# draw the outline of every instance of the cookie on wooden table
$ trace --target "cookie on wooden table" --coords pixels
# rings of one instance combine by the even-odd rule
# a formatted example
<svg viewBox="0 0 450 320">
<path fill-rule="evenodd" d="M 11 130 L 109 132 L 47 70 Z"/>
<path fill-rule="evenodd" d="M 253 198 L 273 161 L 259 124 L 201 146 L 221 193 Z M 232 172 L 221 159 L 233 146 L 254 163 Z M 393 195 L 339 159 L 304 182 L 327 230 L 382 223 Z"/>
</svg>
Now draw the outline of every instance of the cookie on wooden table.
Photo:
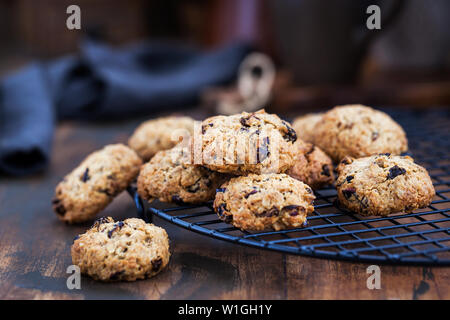
<svg viewBox="0 0 450 320">
<path fill-rule="evenodd" d="M 180 117 L 170 116 L 149 120 L 143 123 L 137 128 L 129 139 L 128 144 L 132 149 L 136 151 L 141 158 L 145 161 L 147 161 L 153 157 L 158 151 L 170 149 L 180 142 L 178 138 L 193 135 L 195 120 L 189 117 Z"/>
<path fill-rule="evenodd" d="M 303 116 L 298 117 L 293 120 L 292 126 L 297 133 L 297 137 L 307 142 L 314 143 L 315 136 L 316 132 L 316 127 L 319 122 L 322 118 L 323 114 L 321 113 L 311 113 Z"/>
<path fill-rule="evenodd" d="M 125 190 L 128 185 L 135 179 L 139 172 L 142 161 L 136 153 L 131 149 L 121 144 L 107 145 L 102 149 L 91 154 L 76 168 L 63 179 L 57 186 L 55 192 L 55 196 L 52 202 L 54 210 L 60 220 L 70 223 L 76 223 L 85 221 L 92 218 L 106 207 L 113 199 L 118 194 Z"/>
<path fill-rule="evenodd" d="M 336 107 L 325 113 L 322 118 L 317 124 L 314 142 L 318 146 L 336 162 L 347 156 L 358 158 L 383 153 L 390 153 L 394 155 L 398 155 L 408 150 L 408 145 L 406 136 L 401 126 L 385 113 L 362 105 L 346 105 Z"/>
<path fill-rule="evenodd" d="M 182 147 L 178 146 L 171 149 L 158 152 L 148 163 L 143 166 L 137 180 L 137 186 L 139 195 L 150 202 L 154 199 L 158 199 L 163 202 L 184 203 L 202 203 L 213 199 L 215 195 L 215 191 L 229 176 L 218 172 L 214 172 L 203 166 L 190 164 L 190 154 L 188 149 L 185 153 Z"/>
<path fill-rule="evenodd" d="M 311 188 L 302 182 L 295 179 L 285 174 L 264 174 L 260 175 L 252 174 L 234 178 L 223 184 L 219 190 L 218 188 L 214 204 L 214 209 L 220 219 L 235 226 L 243 230 L 253 230 L 260 231 L 268 229 L 273 229 L 278 230 L 304 226 L 306 222 L 306 216 L 314 211 L 313 202 L 315 197 Z"/>
<path fill-rule="evenodd" d="M 276 115 L 267 113 L 263 110 L 258 111 L 251 113 L 244 112 L 240 114 L 228 116 L 217 116 L 206 119 L 202 122 L 200 144 L 194 144 L 194 152 L 202 154 L 202 164 L 214 171 L 236 174 L 257 173 L 265 173 L 269 172 L 278 173 L 285 172 L 294 162 L 294 151 L 293 144 L 297 138 L 295 132 L 289 124 L 281 119 Z"/>
<path fill-rule="evenodd" d="M 294 145 L 296 149 L 296 159 L 293 165 L 286 173 L 292 177 L 305 183 L 314 189 L 318 189 L 326 185 L 333 183 L 334 179 L 332 160 L 318 147 L 310 143 L 308 143 L 298 139 Z"/>
<path fill-rule="evenodd" d="M 411 212 L 416 209 L 428 206 L 436 193 L 429 175 L 426 169 L 415 163 L 413 159 L 407 156 L 392 156 L 388 154 L 381 154 L 379 155 L 355 159 L 348 157 L 344 158 L 338 168 L 338 177 L 336 181 L 339 202 L 350 210 L 363 215 L 371 215 L 384 216 L 398 212 Z"/>
<path fill-rule="evenodd" d="M 142 219 L 132 218 L 116 222 L 111 217 L 98 219 L 89 230 L 76 238 L 71 248 L 72 264 L 79 266 L 82 273 L 88 275 L 97 280 L 106 281 L 133 281 L 153 277 L 166 267 L 170 257 L 168 236 L 165 230 L 152 224 L 146 224 Z"/>
</svg>

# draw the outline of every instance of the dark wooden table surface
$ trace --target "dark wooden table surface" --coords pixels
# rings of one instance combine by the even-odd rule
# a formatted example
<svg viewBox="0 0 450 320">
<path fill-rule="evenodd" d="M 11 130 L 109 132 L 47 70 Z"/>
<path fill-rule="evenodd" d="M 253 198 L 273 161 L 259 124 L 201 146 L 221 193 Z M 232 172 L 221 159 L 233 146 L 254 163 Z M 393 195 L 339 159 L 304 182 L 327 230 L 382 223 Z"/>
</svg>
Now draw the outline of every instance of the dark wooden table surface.
<svg viewBox="0 0 450 320">
<path fill-rule="evenodd" d="M 82 276 L 81 290 L 69 290 L 66 286 L 66 268 L 71 264 L 70 249 L 74 236 L 88 228 L 91 223 L 75 226 L 66 225 L 58 221 L 52 210 L 50 202 L 55 185 L 88 154 L 108 143 L 125 142 L 134 128 L 141 120 L 136 119 L 121 123 L 93 124 L 65 123 L 59 126 L 55 135 L 51 163 L 46 173 L 25 178 L 0 177 L 0 299 L 196 299 L 450 299 L 450 268 L 381 265 L 381 290 L 369 290 L 366 286 L 368 264 L 337 261 L 289 255 L 236 245 L 213 239 L 187 231 L 156 218 L 154 223 L 165 228 L 170 236 L 172 257 L 167 269 L 154 278 L 130 283 L 100 283 Z M 135 216 L 135 209 L 129 196 L 124 192 L 103 212 L 117 220 Z"/>
</svg>

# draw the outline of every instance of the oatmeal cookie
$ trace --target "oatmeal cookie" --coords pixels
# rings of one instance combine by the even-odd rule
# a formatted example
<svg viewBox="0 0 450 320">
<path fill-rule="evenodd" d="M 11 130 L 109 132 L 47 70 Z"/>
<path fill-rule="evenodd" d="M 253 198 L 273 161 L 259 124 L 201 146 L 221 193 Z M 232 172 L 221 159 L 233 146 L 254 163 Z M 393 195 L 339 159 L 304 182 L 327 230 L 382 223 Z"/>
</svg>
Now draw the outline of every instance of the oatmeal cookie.
<svg viewBox="0 0 450 320">
<path fill-rule="evenodd" d="M 190 164 L 189 159 L 190 155 L 189 150 L 183 152 L 184 149 L 180 147 L 175 147 L 169 150 L 160 151 L 146 164 L 142 168 L 137 181 L 138 192 L 141 197 L 151 202 L 155 198 L 163 202 L 186 203 L 201 203 L 214 199 L 215 191 L 226 179 L 227 175 L 212 171 L 202 166 Z"/>
<path fill-rule="evenodd" d="M 141 158 L 145 161 L 147 161 L 153 157 L 158 151 L 170 149 L 180 142 L 180 138 L 188 137 L 193 134 L 194 128 L 195 120 L 189 117 L 181 117 L 169 116 L 146 121 L 137 128 L 129 139 L 128 144 L 132 149 L 136 151 Z"/>
<path fill-rule="evenodd" d="M 311 188 L 302 182 L 295 179 L 285 174 L 264 174 L 260 175 L 252 174 L 234 178 L 223 184 L 219 190 L 218 188 L 214 204 L 214 208 L 220 219 L 235 226 L 243 230 L 253 230 L 260 231 L 268 229 L 273 229 L 278 230 L 290 228 L 299 227 L 306 225 L 306 216 L 314 210 L 313 203 L 315 197 Z"/>
<path fill-rule="evenodd" d="M 332 160 L 318 147 L 299 139 L 295 142 L 294 146 L 297 152 L 294 164 L 286 173 L 292 177 L 305 183 L 314 189 L 318 189 L 326 185 L 333 183 L 334 179 Z"/>
<path fill-rule="evenodd" d="M 407 139 L 405 133 L 401 127 L 393 119 L 383 112 L 361 105 L 346 105 L 336 107 L 325 113 L 322 118 L 317 124 L 317 131 L 315 135 L 314 142 L 336 162 L 347 156 L 358 158 L 381 153 L 389 153 L 397 155 L 408 150 Z"/>
<path fill-rule="evenodd" d="M 111 217 L 98 219 L 90 229 L 85 233 L 76 237 L 71 248 L 72 264 L 79 266 L 82 273 L 88 275 L 97 280 L 106 281 L 133 281 L 153 277 L 166 267 L 170 257 L 168 236 L 165 230 L 152 224 L 147 224 L 141 219 L 133 218 L 115 222 Z"/>
<path fill-rule="evenodd" d="M 256 173 L 278 173 L 285 172 L 294 162 L 294 151 L 293 144 L 297 138 L 295 132 L 289 124 L 273 114 L 268 114 L 263 110 L 251 113 L 245 112 L 230 116 L 217 116 L 206 119 L 202 123 L 200 137 L 193 145 L 195 155 L 202 154 L 202 164 L 215 171 L 237 174 Z"/>
<path fill-rule="evenodd" d="M 100 150 L 95 152 L 90 155 L 58 184 L 55 191 L 55 196 L 52 202 L 54 210 L 60 220 L 70 223 L 76 223 L 85 221 L 92 218 L 109 204 L 115 196 L 124 190 L 137 177 L 142 162 L 138 155 L 131 149 L 121 144 L 109 145 Z"/>
<path fill-rule="evenodd" d="M 316 132 L 317 128 L 316 127 L 318 123 L 322 118 L 323 114 L 321 113 L 312 113 L 302 116 L 298 117 L 293 120 L 292 126 L 296 132 L 298 137 L 306 142 L 314 143 L 314 139 Z"/>
<path fill-rule="evenodd" d="M 340 203 L 352 211 L 365 215 L 372 215 L 385 216 L 397 212 L 411 212 L 416 209 L 428 206 L 431 202 L 435 192 L 432 182 L 425 168 L 415 164 L 413 159 L 407 156 L 391 156 L 388 154 L 381 154 L 379 155 L 356 159 L 348 157 L 344 158 L 338 168 L 338 177 L 336 183 L 337 190 Z"/>
</svg>

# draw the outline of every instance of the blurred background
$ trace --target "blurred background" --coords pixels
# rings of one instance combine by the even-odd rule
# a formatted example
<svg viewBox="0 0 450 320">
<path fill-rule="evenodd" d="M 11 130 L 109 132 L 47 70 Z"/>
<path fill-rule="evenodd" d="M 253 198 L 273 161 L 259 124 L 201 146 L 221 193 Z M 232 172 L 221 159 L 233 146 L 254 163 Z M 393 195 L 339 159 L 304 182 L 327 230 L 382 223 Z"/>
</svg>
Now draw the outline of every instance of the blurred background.
<svg viewBox="0 0 450 320">
<path fill-rule="evenodd" d="M 56 123 L 69 120 L 85 120 L 98 125 L 105 120 L 137 119 L 137 123 L 149 118 L 174 112 L 187 113 L 198 120 L 217 113 L 228 114 L 264 108 L 289 120 L 300 114 L 328 109 L 336 105 L 358 103 L 380 108 L 384 107 L 414 110 L 449 109 L 450 103 L 450 0 L 263 0 L 146 0 L 0 0 L 0 170 L 13 175 L 29 174 L 46 168 L 50 156 Z M 73 3 L 81 8 L 81 30 L 70 30 L 66 27 L 67 9 Z M 366 22 L 374 11 L 366 12 L 370 4 L 380 7 L 380 29 L 368 29 Z"/>
<path fill-rule="evenodd" d="M 329 107 L 338 104 L 358 102 L 373 105 L 401 105 L 412 107 L 444 106 L 450 104 L 450 2 L 446 0 L 367 1 L 303 0 L 210 0 L 159 1 L 129 0 L 76 0 L 82 11 L 82 30 L 65 29 L 66 8 L 75 1 L 63 0 L 0 0 L 0 75 L 7 74 L 33 59 L 52 59 L 78 50 L 81 38 L 87 34 L 94 35 L 107 43 L 119 46 L 146 39 L 170 40 L 207 49 L 219 48 L 239 40 L 246 41 L 272 58 L 277 68 L 270 107 L 272 111 L 301 110 Z M 200 104 L 210 105 L 221 99 L 236 99 L 231 87 L 202 91 Z M 368 15 L 365 10 L 371 3 L 381 6 L 382 30 L 368 30 L 365 25 Z"/>
</svg>

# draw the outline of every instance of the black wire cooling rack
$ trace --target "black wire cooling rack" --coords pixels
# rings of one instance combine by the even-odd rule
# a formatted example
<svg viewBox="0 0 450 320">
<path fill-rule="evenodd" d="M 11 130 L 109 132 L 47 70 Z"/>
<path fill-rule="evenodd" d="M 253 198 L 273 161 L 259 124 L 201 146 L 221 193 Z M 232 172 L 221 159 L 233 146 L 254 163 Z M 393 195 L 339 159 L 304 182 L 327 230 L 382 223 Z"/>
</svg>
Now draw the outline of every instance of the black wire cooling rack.
<svg viewBox="0 0 450 320">
<path fill-rule="evenodd" d="M 212 209 L 212 202 L 197 206 L 184 206 L 168 207 L 164 204 L 158 203 L 146 208 L 133 187 L 128 189 L 136 204 L 139 216 L 148 221 L 152 221 L 153 214 L 174 224 L 195 232 L 215 238 L 245 245 L 288 253 L 326 258 L 380 263 L 409 264 L 450 265 L 450 161 L 449 156 L 450 134 L 450 117 L 448 111 L 424 112 L 391 112 L 391 116 L 405 127 L 409 140 L 410 152 L 416 162 L 427 168 L 436 190 L 436 196 L 429 207 L 415 211 L 410 214 L 397 214 L 386 217 L 364 217 L 347 211 L 336 204 L 336 190 L 332 187 L 316 190 L 315 211 L 308 218 L 308 226 L 303 228 L 255 233 L 243 231 L 221 221 Z"/>
</svg>

